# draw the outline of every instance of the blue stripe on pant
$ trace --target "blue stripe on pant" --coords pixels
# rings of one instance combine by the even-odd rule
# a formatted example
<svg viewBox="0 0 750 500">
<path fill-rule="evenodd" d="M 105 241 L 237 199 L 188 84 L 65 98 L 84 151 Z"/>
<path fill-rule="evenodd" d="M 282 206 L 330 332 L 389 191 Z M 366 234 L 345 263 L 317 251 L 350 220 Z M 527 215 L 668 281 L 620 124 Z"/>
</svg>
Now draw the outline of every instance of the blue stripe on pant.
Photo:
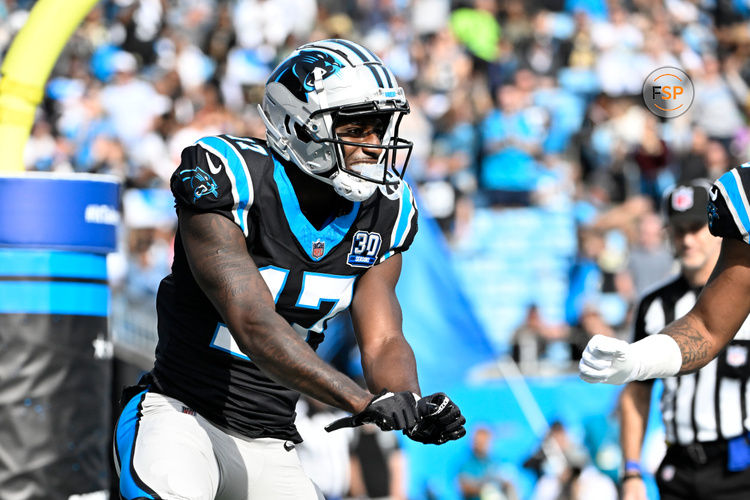
<svg viewBox="0 0 750 500">
<path fill-rule="evenodd" d="M 132 462 L 135 441 L 141 416 L 140 406 L 148 391 L 144 390 L 136 395 L 127 403 L 118 420 L 115 438 L 117 458 L 120 468 L 120 494 L 125 500 L 144 499 L 155 499 L 154 493 L 148 493 L 143 489 L 148 487 L 139 479 L 132 466 Z"/>
</svg>

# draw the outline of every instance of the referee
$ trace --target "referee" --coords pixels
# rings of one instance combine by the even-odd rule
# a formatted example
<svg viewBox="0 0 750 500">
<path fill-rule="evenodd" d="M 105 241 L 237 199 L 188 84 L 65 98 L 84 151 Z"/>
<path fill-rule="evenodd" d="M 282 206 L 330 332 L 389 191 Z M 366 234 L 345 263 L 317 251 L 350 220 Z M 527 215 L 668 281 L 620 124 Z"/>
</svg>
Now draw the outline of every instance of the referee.
<svg viewBox="0 0 750 500">
<path fill-rule="evenodd" d="M 656 481 L 662 500 L 745 500 L 750 498 L 750 445 L 745 437 L 750 426 L 749 362 L 750 326 L 746 320 L 735 338 L 719 356 L 697 372 L 664 379 L 664 389 L 660 404 L 666 433 L 667 452 L 656 474 Z M 706 208 L 709 197 L 710 183 L 697 179 L 690 184 L 676 187 L 664 198 L 664 209 L 669 237 L 680 266 L 680 274 L 641 298 L 635 321 L 634 341 L 658 332 L 666 325 L 690 311 L 718 259 L 721 240 L 711 235 L 707 223 Z M 648 418 L 653 380 L 629 382 L 621 394 L 621 441 L 625 464 L 622 485 L 622 500 L 646 500 L 646 490 L 641 475 L 640 454 Z"/>
</svg>

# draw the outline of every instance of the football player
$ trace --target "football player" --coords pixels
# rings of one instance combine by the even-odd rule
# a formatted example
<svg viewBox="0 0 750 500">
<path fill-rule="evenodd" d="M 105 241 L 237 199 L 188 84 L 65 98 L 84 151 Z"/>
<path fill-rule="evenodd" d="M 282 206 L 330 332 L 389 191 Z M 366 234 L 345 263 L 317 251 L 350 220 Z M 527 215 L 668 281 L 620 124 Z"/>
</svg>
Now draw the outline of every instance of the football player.
<svg viewBox="0 0 750 500">
<path fill-rule="evenodd" d="M 652 335 L 632 344 L 613 338 L 597 335 L 590 340 L 579 364 L 579 375 L 586 382 L 620 384 L 632 381 L 666 377 L 692 372 L 708 364 L 734 336 L 750 312 L 750 215 L 750 163 L 746 163 L 721 176 L 712 186 L 708 206 L 708 220 L 711 233 L 722 238 L 719 260 L 693 308 L 684 316 L 671 323 L 658 334 Z"/>
<path fill-rule="evenodd" d="M 162 281 L 157 298 L 159 340 L 153 370 L 126 392 L 116 430 L 115 452 L 123 498 L 257 499 L 310 499 L 322 497 L 301 467 L 293 445 L 302 441 L 293 423 L 299 391 L 354 415 L 331 424 L 329 430 L 371 422 L 384 430 L 401 430 L 414 441 L 438 444 L 463 437 L 465 420 L 455 403 L 442 392 L 421 398 L 414 355 L 401 330 L 401 310 L 394 291 L 402 266 L 401 253 L 409 248 L 417 229 L 417 210 L 411 190 L 403 178 L 412 144 L 399 136 L 399 123 L 410 107 L 390 70 L 370 50 L 346 40 L 325 40 L 302 45 L 277 67 L 268 79 L 260 112 L 266 128 L 266 140 L 225 135 L 205 137 L 183 151 L 181 163 L 170 180 L 179 220 L 172 273 Z M 323 340 L 327 321 L 349 307 L 369 392 L 320 359 L 314 351 Z"/>
</svg>

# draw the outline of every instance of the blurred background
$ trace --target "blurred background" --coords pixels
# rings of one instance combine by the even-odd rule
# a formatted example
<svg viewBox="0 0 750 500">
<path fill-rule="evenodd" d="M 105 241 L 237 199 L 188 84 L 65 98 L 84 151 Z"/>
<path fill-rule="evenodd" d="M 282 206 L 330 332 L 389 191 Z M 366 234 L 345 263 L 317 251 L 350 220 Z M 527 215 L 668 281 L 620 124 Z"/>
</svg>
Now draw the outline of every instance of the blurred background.
<svg viewBox="0 0 750 500">
<path fill-rule="evenodd" d="M 423 392 L 444 391 L 457 401 L 467 416 L 468 437 L 441 447 L 423 446 L 364 428 L 329 440 L 318 432 L 336 413 L 307 400 L 300 403 L 300 426 L 307 441 L 302 457 L 330 498 L 616 499 L 620 460 L 616 408 L 619 388 L 584 385 L 576 376 L 577 361 L 589 337 L 597 332 L 629 340 L 633 307 L 642 292 L 670 276 L 675 269 L 659 212 L 661 194 L 676 183 L 700 177 L 715 178 L 749 157 L 750 2 L 743 0 L 464 0 L 102 0 L 88 14 L 65 47 L 46 86 L 24 154 L 26 171 L 111 174 L 122 182 L 118 251 L 106 258 L 111 294 L 110 331 L 116 365 L 112 394 L 149 368 L 156 339 L 155 295 L 160 279 L 170 272 L 176 218 L 168 181 L 183 148 L 211 134 L 266 137 L 256 109 L 271 69 L 299 44 L 328 37 L 356 40 L 376 52 L 395 73 L 412 106 L 401 132 L 416 144 L 406 175 L 420 197 L 420 234 L 406 257 L 398 291 L 404 312 L 404 329 L 417 355 Z M 664 121 L 648 112 L 640 95 L 645 76 L 663 65 L 683 68 L 695 84 L 695 99 L 685 115 Z M 333 323 L 319 354 L 356 378 L 362 374 L 347 317 Z M 36 2 L 28 0 L 7 0 L 0 4 L 0 50 L 4 54 Z M 658 414 L 651 421 L 644 464 L 655 468 L 664 450 Z"/>
</svg>

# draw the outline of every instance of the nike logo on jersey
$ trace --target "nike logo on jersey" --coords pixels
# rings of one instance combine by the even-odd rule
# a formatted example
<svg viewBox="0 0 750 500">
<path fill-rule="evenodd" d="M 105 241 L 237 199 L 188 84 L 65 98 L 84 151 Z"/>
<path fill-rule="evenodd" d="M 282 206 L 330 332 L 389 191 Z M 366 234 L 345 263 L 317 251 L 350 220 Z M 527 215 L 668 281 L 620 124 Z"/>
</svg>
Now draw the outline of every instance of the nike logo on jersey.
<svg viewBox="0 0 750 500">
<path fill-rule="evenodd" d="M 217 174 L 221 172 L 221 166 L 217 167 L 214 164 L 211 159 L 210 155 L 206 152 L 207 163 L 208 161 L 209 171 L 213 174 Z"/>
<path fill-rule="evenodd" d="M 712 187 L 709 192 L 710 197 L 711 201 L 716 201 L 716 200 L 718 196 L 718 189 L 716 186 L 712 186 Z"/>
</svg>

